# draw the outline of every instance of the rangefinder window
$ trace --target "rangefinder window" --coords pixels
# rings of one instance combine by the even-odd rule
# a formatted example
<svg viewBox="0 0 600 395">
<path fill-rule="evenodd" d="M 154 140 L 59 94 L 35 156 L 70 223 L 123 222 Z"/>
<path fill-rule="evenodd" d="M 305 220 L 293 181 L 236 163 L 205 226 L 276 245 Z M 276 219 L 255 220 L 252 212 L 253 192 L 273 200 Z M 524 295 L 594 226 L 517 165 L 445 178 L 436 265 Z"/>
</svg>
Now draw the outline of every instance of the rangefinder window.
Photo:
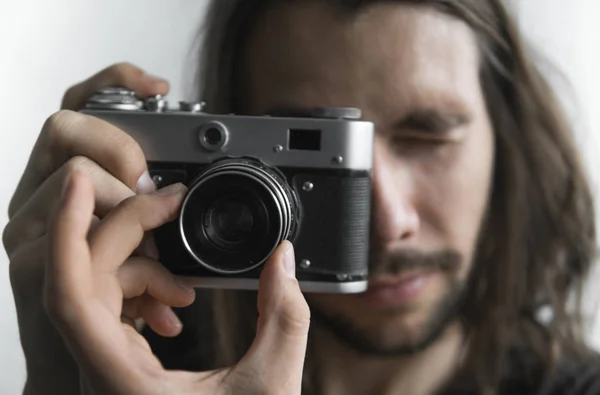
<svg viewBox="0 0 600 395">
<path fill-rule="evenodd" d="M 298 150 L 321 151 L 321 130 L 315 129 L 316 130 L 306 129 L 289 129 L 288 149 L 293 150 Z"/>
</svg>

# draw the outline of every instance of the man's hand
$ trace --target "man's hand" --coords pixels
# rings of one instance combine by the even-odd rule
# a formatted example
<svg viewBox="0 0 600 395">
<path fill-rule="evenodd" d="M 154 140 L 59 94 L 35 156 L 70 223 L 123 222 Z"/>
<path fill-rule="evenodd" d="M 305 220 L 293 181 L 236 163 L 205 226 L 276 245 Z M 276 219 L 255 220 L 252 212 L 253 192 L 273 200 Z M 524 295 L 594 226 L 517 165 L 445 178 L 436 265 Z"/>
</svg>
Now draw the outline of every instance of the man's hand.
<svg viewBox="0 0 600 395">
<path fill-rule="evenodd" d="M 266 264 L 260 277 L 258 303 L 259 319 L 255 341 L 248 352 L 237 365 L 219 371 L 198 373 L 165 371 L 142 336 L 121 320 L 124 311 L 123 302 L 149 297 L 156 301 L 153 308 L 161 309 L 165 306 L 185 306 L 193 301 L 193 290 L 174 286 L 176 279 L 156 261 L 146 258 L 129 258 L 147 232 L 175 218 L 186 191 L 184 186 L 176 184 L 154 193 L 130 198 L 121 203 L 90 232 L 94 210 L 94 186 L 82 173 L 75 173 L 69 178 L 49 235 L 50 254 L 47 261 L 44 294 L 45 306 L 80 367 L 84 384 L 84 393 L 125 395 L 136 394 L 300 394 L 310 315 L 308 307 L 295 278 L 295 259 L 290 242 L 283 242 Z M 123 281 L 122 276 L 128 277 L 134 281 Z"/>
<path fill-rule="evenodd" d="M 16 306 L 20 330 L 20 337 L 27 363 L 28 376 L 25 394 L 47 393 L 49 387 L 59 394 L 79 394 L 77 367 L 48 318 L 43 308 L 41 291 L 44 280 L 44 263 L 47 258 L 47 252 L 49 220 L 55 212 L 65 180 L 75 172 L 84 172 L 94 185 L 95 192 L 95 221 L 102 218 L 119 203 L 134 194 L 151 192 L 154 186 L 146 171 L 146 162 L 142 151 L 136 142 L 124 132 L 101 120 L 75 112 L 82 108 L 87 98 L 100 88 L 113 85 L 124 86 L 142 96 L 168 93 L 168 82 L 147 75 L 141 70 L 129 64 L 118 64 L 102 71 L 67 91 L 62 102 L 62 110 L 48 118 L 43 127 L 22 177 L 9 205 L 9 222 L 3 232 L 3 242 L 10 261 L 10 278 Z M 154 322 L 159 321 L 162 326 L 153 328 L 159 333 L 171 336 L 179 333 L 180 325 L 166 324 L 164 320 L 149 319 Z M 153 257 L 152 244 L 145 244 L 150 247 L 146 254 Z M 173 318 L 175 314 L 163 312 Z M 144 311 L 146 304 L 142 304 L 140 308 Z"/>
</svg>

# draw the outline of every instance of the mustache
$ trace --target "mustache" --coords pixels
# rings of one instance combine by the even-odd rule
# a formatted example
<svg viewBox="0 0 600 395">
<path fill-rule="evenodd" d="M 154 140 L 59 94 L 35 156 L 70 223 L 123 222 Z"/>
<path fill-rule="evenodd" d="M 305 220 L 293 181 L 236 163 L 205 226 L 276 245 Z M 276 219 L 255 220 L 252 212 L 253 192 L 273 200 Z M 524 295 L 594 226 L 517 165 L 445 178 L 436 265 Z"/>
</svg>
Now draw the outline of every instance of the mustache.
<svg viewBox="0 0 600 395">
<path fill-rule="evenodd" d="M 385 254 L 374 252 L 371 256 L 369 267 L 370 276 L 384 275 L 398 275 L 410 270 L 437 271 L 451 272 L 458 269 L 462 260 L 462 256 L 458 251 L 450 249 L 445 249 L 432 252 L 426 252 L 410 249 Z"/>
</svg>

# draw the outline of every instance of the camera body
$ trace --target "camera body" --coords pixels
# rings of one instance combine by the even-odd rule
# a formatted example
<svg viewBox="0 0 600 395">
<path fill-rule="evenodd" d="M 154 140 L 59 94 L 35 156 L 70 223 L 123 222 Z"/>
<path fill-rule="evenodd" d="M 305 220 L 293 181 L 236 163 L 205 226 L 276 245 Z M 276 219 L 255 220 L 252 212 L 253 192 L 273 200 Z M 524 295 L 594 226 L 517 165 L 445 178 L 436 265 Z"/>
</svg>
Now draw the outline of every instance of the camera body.
<svg viewBox="0 0 600 395">
<path fill-rule="evenodd" d="M 162 264 L 175 274 L 185 276 L 195 287 L 233 289 L 257 289 L 259 275 L 264 263 L 279 244 L 286 239 L 295 244 L 296 276 L 303 292 L 356 293 L 367 289 L 373 140 L 373 124 L 360 120 L 360 110 L 341 108 L 315 108 L 301 115 L 251 116 L 207 114 L 203 110 L 203 103 L 180 102 L 178 108 L 170 108 L 163 97 L 138 98 L 130 91 L 116 87 L 102 90 L 91 98 L 82 112 L 102 119 L 118 127 L 136 140 L 145 154 L 150 174 L 158 188 L 179 182 L 185 183 L 188 190 L 177 219 L 153 231 Z"/>
</svg>

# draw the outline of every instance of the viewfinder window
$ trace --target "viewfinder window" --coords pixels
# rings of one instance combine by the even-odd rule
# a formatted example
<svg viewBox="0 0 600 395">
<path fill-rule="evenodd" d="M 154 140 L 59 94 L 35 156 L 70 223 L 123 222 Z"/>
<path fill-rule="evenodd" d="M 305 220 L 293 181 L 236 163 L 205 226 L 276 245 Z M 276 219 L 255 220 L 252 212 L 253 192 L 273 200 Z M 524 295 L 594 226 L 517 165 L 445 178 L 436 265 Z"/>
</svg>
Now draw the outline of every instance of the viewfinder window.
<svg viewBox="0 0 600 395">
<path fill-rule="evenodd" d="M 309 129 L 289 129 L 288 148 L 291 150 L 300 150 L 319 151 L 321 148 L 321 130 Z"/>
</svg>

